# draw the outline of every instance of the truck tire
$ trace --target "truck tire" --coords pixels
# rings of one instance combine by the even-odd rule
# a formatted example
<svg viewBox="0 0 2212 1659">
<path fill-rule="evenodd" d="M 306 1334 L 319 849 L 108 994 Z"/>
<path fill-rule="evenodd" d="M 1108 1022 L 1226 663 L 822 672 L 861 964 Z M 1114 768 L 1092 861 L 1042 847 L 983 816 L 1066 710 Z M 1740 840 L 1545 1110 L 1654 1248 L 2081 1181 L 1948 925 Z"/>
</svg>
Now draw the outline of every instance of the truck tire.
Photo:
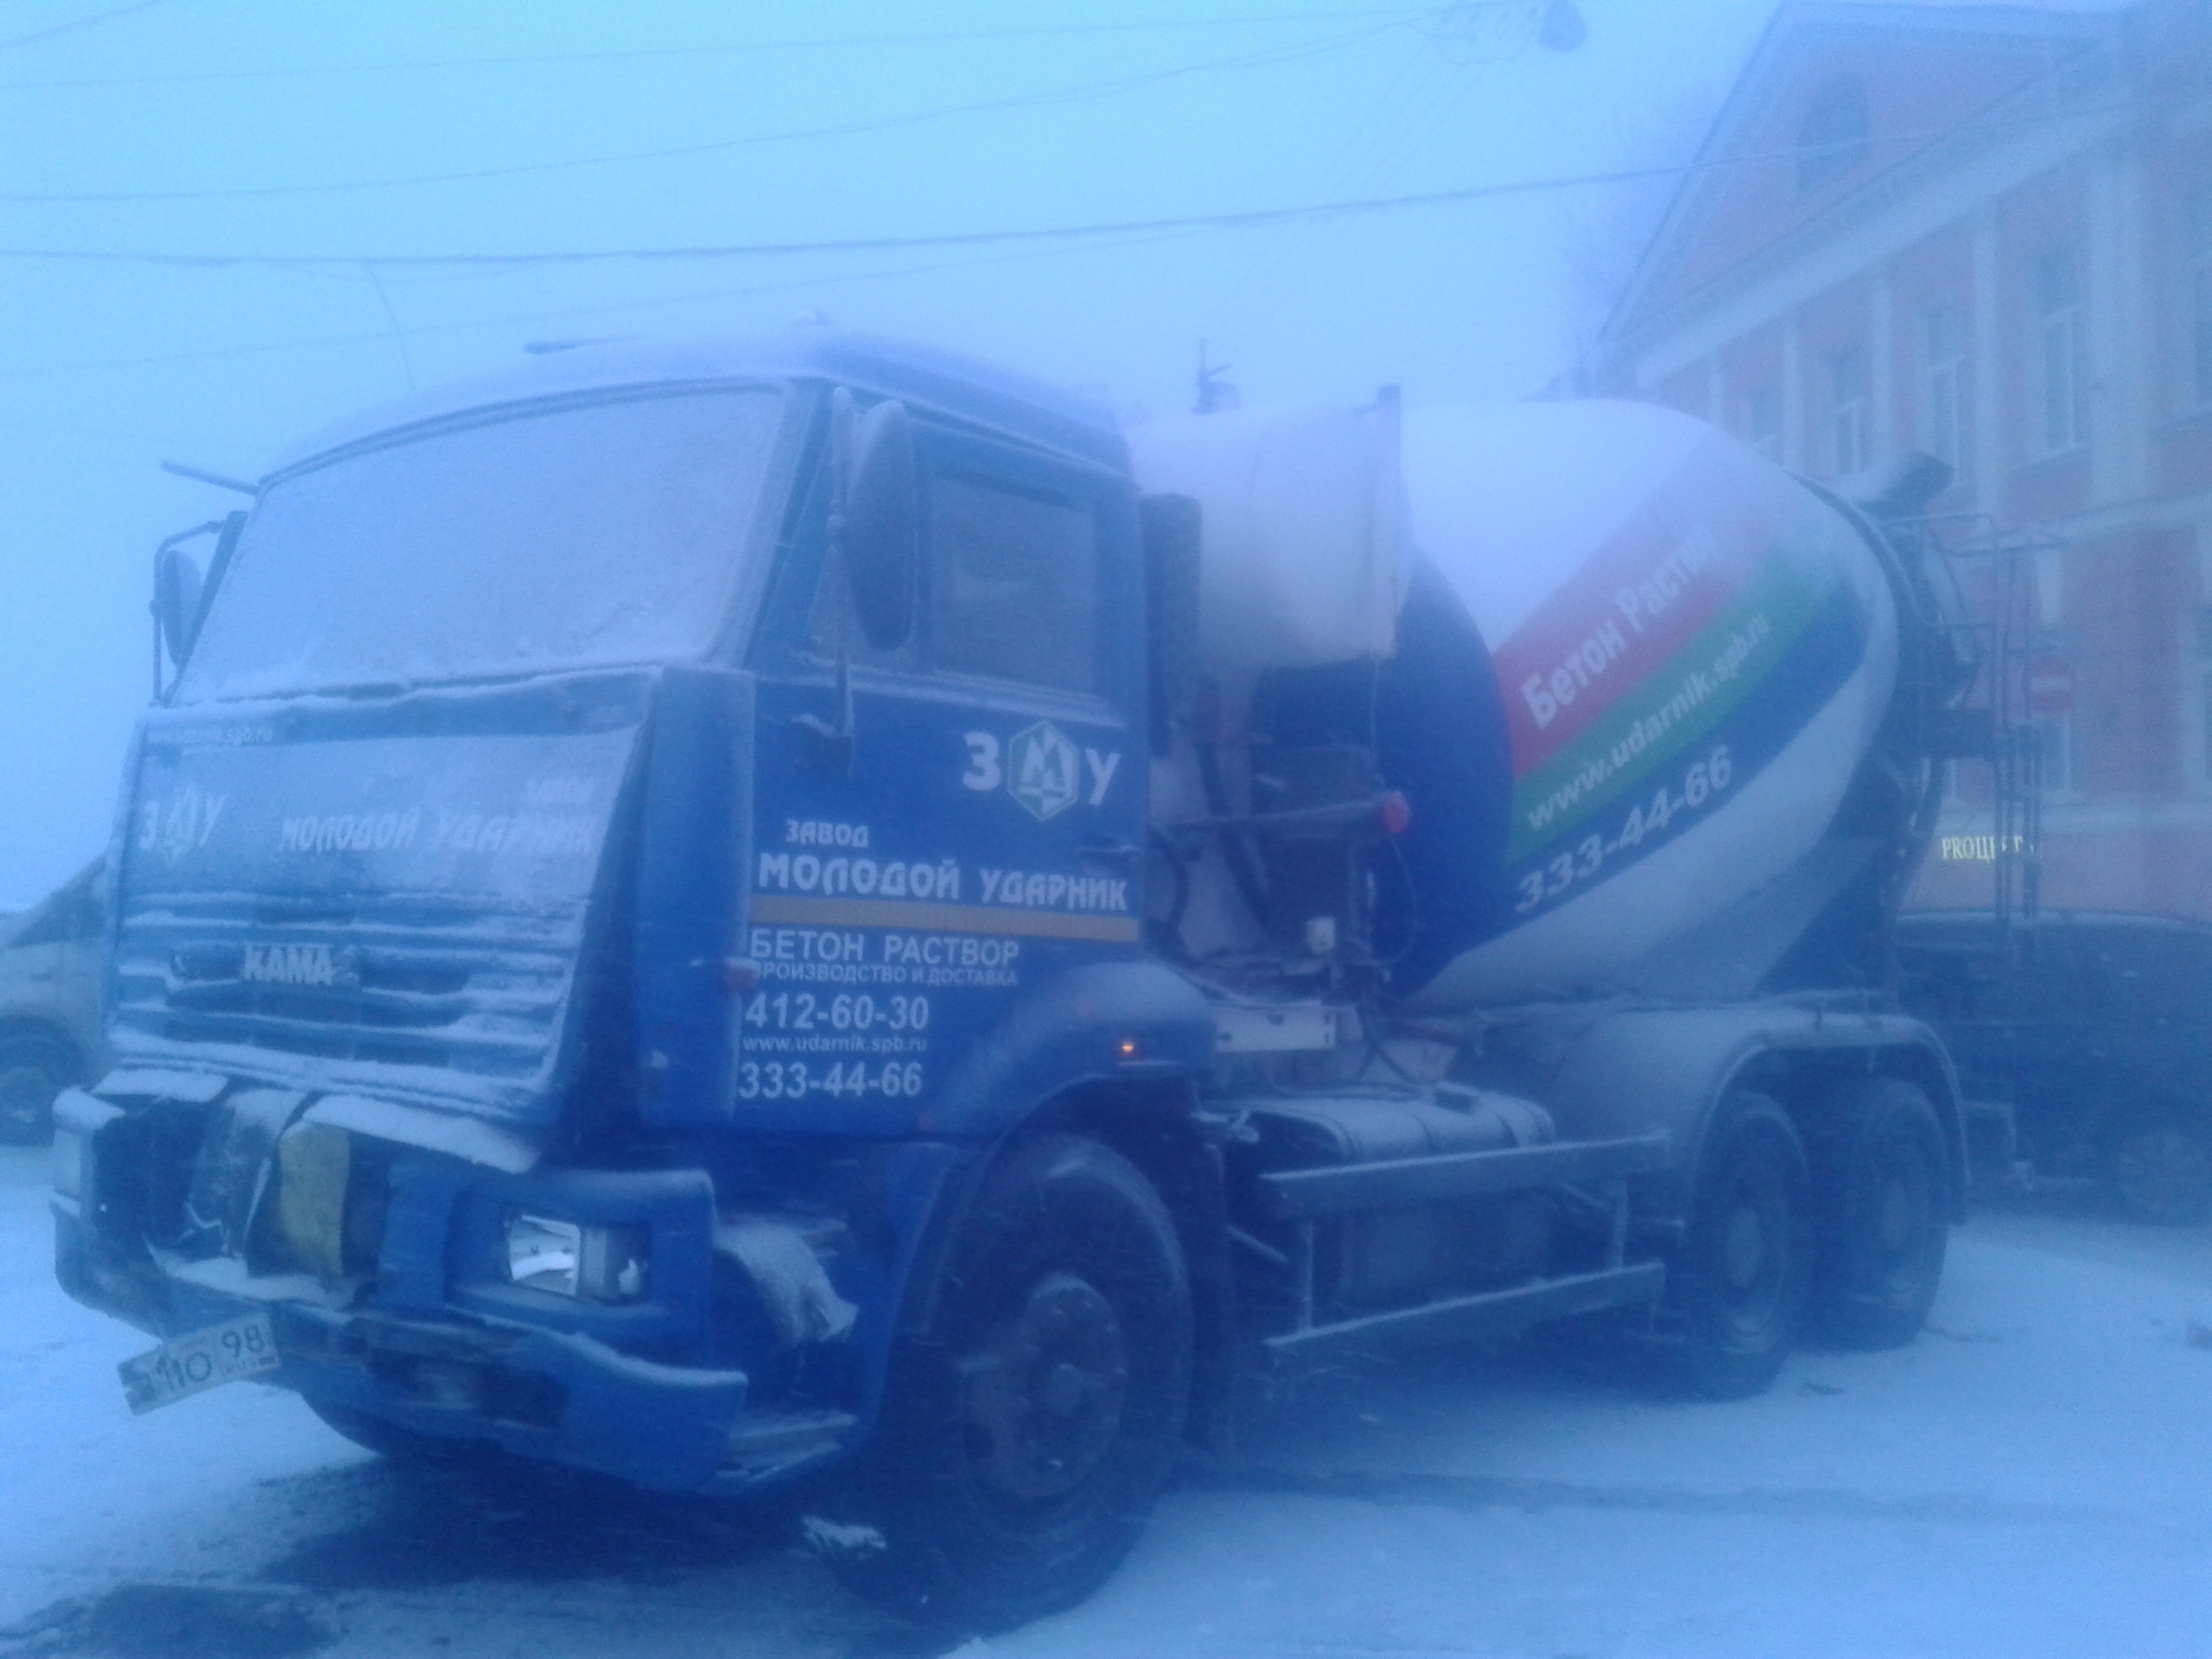
<svg viewBox="0 0 2212 1659">
<path fill-rule="evenodd" d="M 1109 1574 L 1130 1549 L 1171 1474 L 1182 1437 L 1192 1382 L 1192 1294 L 1173 1223 L 1158 1194 L 1128 1161 L 1097 1141 L 1055 1133 L 1019 1144 L 988 1173 L 923 1295 L 930 1309 L 894 1351 L 877 1444 L 834 1508 L 846 1525 L 810 1522 L 810 1535 L 842 1579 L 872 1601 L 912 1622 L 964 1635 L 1000 1631 L 1079 1602 Z"/>
<path fill-rule="evenodd" d="M 53 1131 L 53 1105 L 58 1094 L 79 1077 L 81 1071 L 72 1051 L 60 1041 L 36 1033 L 20 1031 L 0 1036 L 0 1144 L 37 1145 L 50 1140 Z"/>
<path fill-rule="evenodd" d="M 2170 1106 L 2154 1105 L 2134 1113 L 2110 1138 L 2106 1161 L 2107 1181 L 2120 1207 L 2133 1218 L 2158 1225 L 2178 1226 L 2201 1222 L 2212 1208 L 2212 1129 L 2200 1118 Z"/>
<path fill-rule="evenodd" d="M 1669 1259 L 1662 1319 L 1672 1339 L 1659 1353 L 1663 1381 L 1673 1392 L 1712 1400 L 1744 1398 L 1764 1391 L 1800 1338 L 1811 1280 L 1807 1160 L 1796 1129 L 1778 1103 L 1764 1094 L 1740 1090 L 1723 1097 L 1707 1132 L 1682 1242 Z"/>
<path fill-rule="evenodd" d="M 1923 1325 L 1940 1285 L 1947 1254 L 1949 1162 L 1939 1121 L 1924 1091 L 1898 1078 L 1857 1078 L 1822 1103 L 1832 1133 L 1816 1139 L 1814 1160 L 1817 1234 L 1814 1308 L 1821 1336 L 1835 1347 L 1866 1350 L 1892 1349 L 1911 1342 Z"/>
</svg>

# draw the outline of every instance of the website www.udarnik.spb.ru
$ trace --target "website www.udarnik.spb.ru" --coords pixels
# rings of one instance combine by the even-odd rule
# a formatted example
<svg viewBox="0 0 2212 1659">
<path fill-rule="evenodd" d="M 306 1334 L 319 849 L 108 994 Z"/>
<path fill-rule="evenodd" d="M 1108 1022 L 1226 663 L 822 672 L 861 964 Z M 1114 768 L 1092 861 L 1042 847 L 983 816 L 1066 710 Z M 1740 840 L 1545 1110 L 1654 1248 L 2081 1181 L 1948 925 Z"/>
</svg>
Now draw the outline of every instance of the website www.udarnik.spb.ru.
<svg viewBox="0 0 2212 1659">
<path fill-rule="evenodd" d="M 1769 635 L 1771 626 L 1764 612 L 1752 614 L 1707 667 L 1688 671 L 1673 694 L 1653 713 L 1638 719 L 1627 734 L 1613 741 L 1609 749 L 1593 757 L 1573 777 L 1524 810 L 1525 832 L 1543 831 L 1556 819 L 1648 752 L 1653 745 L 1708 701 L 1714 692 L 1736 677 L 1753 650 Z"/>
</svg>

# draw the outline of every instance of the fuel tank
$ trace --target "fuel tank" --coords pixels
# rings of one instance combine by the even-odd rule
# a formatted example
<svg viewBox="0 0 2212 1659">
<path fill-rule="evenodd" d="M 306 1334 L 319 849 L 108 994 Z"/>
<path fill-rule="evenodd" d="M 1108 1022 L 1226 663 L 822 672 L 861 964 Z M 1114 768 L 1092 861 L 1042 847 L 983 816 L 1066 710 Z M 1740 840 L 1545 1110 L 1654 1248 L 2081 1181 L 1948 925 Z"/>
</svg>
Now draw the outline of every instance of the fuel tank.
<svg viewBox="0 0 2212 1659">
<path fill-rule="evenodd" d="M 1771 897 L 1834 855 L 1840 812 L 1898 688 L 1898 599 L 1868 531 L 1820 493 L 1715 428 L 1661 407 L 1591 400 L 1398 410 L 1389 401 L 1363 411 L 1240 411 L 1140 428 L 1131 444 L 1141 486 L 1197 497 L 1202 507 L 1200 660 L 1217 686 L 1224 726 L 1255 756 L 1338 745 L 1371 748 L 1379 784 L 1405 794 L 1411 825 L 1375 859 L 1375 944 L 1399 996 L 1414 1007 L 1464 1007 L 1623 984 L 1732 914 L 1765 918 L 1722 948 L 1770 961 L 1809 920 L 1808 906 Z M 1162 811 L 1188 810 L 1195 791 L 1166 779 Z"/>
</svg>

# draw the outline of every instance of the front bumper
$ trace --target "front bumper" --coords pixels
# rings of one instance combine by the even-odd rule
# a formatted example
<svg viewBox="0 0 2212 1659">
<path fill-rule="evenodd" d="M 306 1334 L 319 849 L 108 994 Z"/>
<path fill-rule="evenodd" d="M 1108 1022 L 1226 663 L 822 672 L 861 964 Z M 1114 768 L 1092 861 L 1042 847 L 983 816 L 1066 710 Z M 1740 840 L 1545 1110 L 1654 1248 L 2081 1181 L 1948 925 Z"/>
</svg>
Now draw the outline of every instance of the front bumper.
<svg viewBox="0 0 2212 1659">
<path fill-rule="evenodd" d="M 72 1294 L 168 1338 L 260 1310 L 271 1316 L 283 1365 L 264 1380 L 428 1437 L 493 1442 L 513 1453 L 596 1471 L 642 1485 L 671 1491 L 752 1489 L 836 1458 L 857 1427 L 853 1414 L 831 1410 L 747 1409 L 749 1383 L 745 1371 L 663 1364 L 624 1354 L 592 1337 L 491 1318 L 425 1319 L 318 1306 L 315 1301 L 219 1288 L 177 1274 L 121 1275 L 89 1234 L 73 1202 L 55 1198 L 57 1274 Z"/>
<path fill-rule="evenodd" d="M 283 1364 L 263 1379 L 423 1436 L 474 1440 L 663 1490 L 741 1490 L 783 1478 L 835 1458 L 857 1437 L 863 1413 L 845 1407 L 872 1396 L 875 1353 L 797 1232 L 786 1237 L 846 1320 L 817 1339 L 778 1339 L 771 1297 L 720 1243 L 734 1224 L 716 1211 L 715 1182 L 702 1168 L 495 1170 L 423 1148 L 387 1146 L 372 1159 L 382 1236 L 340 1278 L 321 1278 L 271 1260 L 266 1236 L 289 1173 L 270 1174 L 267 1103 L 241 1095 L 188 1103 L 195 1128 L 170 1135 L 156 1122 L 162 1106 L 131 1110 L 74 1090 L 64 1099 L 61 1155 L 70 1166 L 54 1198 L 57 1277 L 75 1299 L 170 1339 L 260 1310 L 270 1315 Z M 646 1294 L 621 1306 L 592 1302 L 506 1282 L 501 1216 L 516 1208 L 629 1229 L 651 1240 Z M 889 1287 L 880 1274 L 861 1272 L 867 1327 L 880 1331 Z M 149 1170 L 200 1148 L 190 1180 L 171 1179 L 164 1208 Z"/>
</svg>

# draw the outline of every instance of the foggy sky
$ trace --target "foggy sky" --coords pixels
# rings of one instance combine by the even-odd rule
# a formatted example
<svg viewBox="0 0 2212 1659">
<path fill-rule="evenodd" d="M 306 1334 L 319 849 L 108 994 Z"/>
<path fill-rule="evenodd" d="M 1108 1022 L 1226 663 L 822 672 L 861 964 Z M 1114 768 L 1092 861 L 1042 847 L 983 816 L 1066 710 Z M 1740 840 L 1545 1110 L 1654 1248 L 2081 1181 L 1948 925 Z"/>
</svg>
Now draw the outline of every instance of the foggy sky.
<svg viewBox="0 0 2212 1659">
<path fill-rule="evenodd" d="M 104 845 L 130 721 L 149 693 L 148 571 L 156 541 L 243 500 L 158 472 L 165 456 L 251 478 L 288 442 L 362 404 L 516 360 L 524 341 L 552 338 L 747 333 L 817 308 L 837 322 L 943 343 L 1103 392 L 1129 415 L 1184 408 L 1201 338 L 1249 401 L 1363 397 L 1395 381 L 1412 403 L 1526 394 L 1572 362 L 1639 207 L 1626 192 L 1588 188 L 1276 228 L 1132 238 L 1087 248 L 955 250 L 461 272 L 353 266 L 307 272 L 25 260 L 22 250 L 372 255 L 664 247 L 1052 226 L 1243 210 L 1574 175 L 1682 159 L 1772 9 L 1773 0 L 1581 0 L 1589 39 L 1572 54 L 1536 49 L 1522 5 L 1427 12 L 1339 0 L 833 0 L 593 4 L 578 0 L 381 0 L 374 7 L 285 0 L 0 0 L 0 198 L 261 189 L 523 167 L 923 116 L 876 130 L 746 143 L 687 156 L 563 166 L 467 181 L 182 200 L 0 200 L 0 909 L 32 901 Z M 589 60 L 360 69 L 402 62 L 667 51 Z M 932 115 L 970 104 L 1034 98 L 1023 107 Z"/>
</svg>

